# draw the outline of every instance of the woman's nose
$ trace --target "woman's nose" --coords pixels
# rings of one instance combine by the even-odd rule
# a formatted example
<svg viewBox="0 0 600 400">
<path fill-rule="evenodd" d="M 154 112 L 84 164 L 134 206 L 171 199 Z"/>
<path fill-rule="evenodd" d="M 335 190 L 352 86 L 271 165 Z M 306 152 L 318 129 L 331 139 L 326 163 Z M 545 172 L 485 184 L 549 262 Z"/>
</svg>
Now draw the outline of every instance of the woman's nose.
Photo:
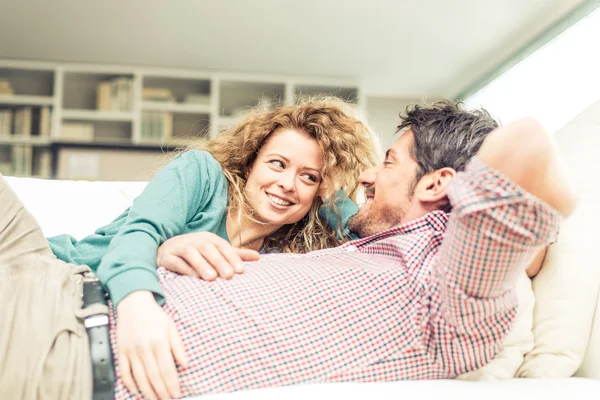
<svg viewBox="0 0 600 400">
<path fill-rule="evenodd" d="M 294 190 L 295 186 L 295 178 L 294 174 L 290 173 L 285 173 L 281 175 L 279 181 L 279 185 L 282 189 L 286 191 L 290 191 Z"/>
</svg>

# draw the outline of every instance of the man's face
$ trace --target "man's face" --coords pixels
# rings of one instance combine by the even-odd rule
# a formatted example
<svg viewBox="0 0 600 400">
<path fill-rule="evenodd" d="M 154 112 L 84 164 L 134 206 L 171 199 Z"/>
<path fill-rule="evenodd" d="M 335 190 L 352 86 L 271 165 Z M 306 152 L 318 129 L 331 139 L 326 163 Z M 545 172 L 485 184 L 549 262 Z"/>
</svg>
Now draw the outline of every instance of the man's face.
<svg viewBox="0 0 600 400">
<path fill-rule="evenodd" d="M 362 173 L 359 179 L 365 189 L 367 201 L 360 209 L 358 213 L 349 220 L 348 225 L 349 229 L 362 237 L 369 236 L 400 224 L 413 205 L 413 192 L 418 166 L 412 155 L 413 137 L 413 131 L 405 131 L 387 152 L 384 162 L 380 165 L 369 169 Z"/>
</svg>

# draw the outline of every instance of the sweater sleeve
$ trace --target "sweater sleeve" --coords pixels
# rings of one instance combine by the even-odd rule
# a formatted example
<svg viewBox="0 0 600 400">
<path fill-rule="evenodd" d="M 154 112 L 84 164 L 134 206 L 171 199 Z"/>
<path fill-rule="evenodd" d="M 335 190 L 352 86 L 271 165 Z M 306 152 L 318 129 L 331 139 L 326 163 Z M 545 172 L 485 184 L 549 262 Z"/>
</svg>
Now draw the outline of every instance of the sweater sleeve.
<svg viewBox="0 0 600 400">
<path fill-rule="evenodd" d="M 186 224 L 198 211 L 202 209 L 214 194 L 218 183 L 224 179 L 220 165 L 208 152 L 188 151 L 178 156 L 155 175 L 143 191 L 134 201 L 129 211 L 127 219 L 113 238 L 96 274 L 107 289 L 115 308 L 124 297 L 135 291 L 142 290 L 152 291 L 159 305 L 164 302 L 164 295 L 156 273 L 156 255 L 158 247 L 166 240 L 183 232 Z"/>
<path fill-rule="evenodd" d="M 337 234 L 339 229 L 341 236 L 338 233 L 338 238 L 346 238 L 350 240 L 358 239 L 358 236 L 354 233 L 349 231 L 348 226 L 348 220 L 358 212 L 359 208 L 353 201 L 344 195 L 342 190 L 339 190 L 334 197 L 334 203 L 340 215 L 336 215 L 331 204 L 331 198 L 326 200 L 319 210 L 319 217 L 327 222 L 327 223 Z"/>
</svg>

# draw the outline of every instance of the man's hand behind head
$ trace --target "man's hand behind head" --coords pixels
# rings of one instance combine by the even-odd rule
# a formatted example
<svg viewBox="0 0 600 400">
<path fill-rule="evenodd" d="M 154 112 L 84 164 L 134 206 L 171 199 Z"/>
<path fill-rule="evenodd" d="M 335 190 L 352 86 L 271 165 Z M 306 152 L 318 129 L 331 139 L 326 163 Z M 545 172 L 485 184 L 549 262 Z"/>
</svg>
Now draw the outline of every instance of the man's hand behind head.
<svg viewBox="0 0 600 400">
<path fill-rule="evenodd" d="M 539 251 L 536 255 L 532 262 L 529 265 L 526 270 L 528 277 L 533 279 L 539 272 L 541 269 L 543 265 L 547 251 L 548 247 L 545 247 Z"/>
<path fill-rule="evenodd" d="M 532 118 L 525 118 L 497 129 L 490 133 L 483 143 L 478 153 L 480 160 L 505 176 L 534 196 L 551 206 L 564 217 L 568 217 L 573 211 L 577 202 L 574 189 L 566 174 L 558 149 L 553 137 L 548 134 L 539 122 Z"/>
</svg>

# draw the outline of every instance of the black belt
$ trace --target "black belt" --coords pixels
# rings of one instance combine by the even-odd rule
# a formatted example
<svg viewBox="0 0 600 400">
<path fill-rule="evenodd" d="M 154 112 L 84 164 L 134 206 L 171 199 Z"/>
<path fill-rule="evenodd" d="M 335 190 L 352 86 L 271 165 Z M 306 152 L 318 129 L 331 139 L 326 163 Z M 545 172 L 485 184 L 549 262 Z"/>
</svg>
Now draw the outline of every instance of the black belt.
<svg viewBox="0 0 600 400">
<path fill-rule="evenodd" d="M 109 330 L 109 323 L 108 316 L 104 314 L 98 314 L 87 317 L 83 320 L 88 334 L 93 376 L 93 400 L 114 400 L 115 373 L 113 355 L 111 349 Z M 97 303 L 103 304 L 107 305 L 107 297 L 101 283 L 97 280 L 92 281 L 84 281 L 83 286 L 83 304 L 84 308 Z"/>
</svg>

